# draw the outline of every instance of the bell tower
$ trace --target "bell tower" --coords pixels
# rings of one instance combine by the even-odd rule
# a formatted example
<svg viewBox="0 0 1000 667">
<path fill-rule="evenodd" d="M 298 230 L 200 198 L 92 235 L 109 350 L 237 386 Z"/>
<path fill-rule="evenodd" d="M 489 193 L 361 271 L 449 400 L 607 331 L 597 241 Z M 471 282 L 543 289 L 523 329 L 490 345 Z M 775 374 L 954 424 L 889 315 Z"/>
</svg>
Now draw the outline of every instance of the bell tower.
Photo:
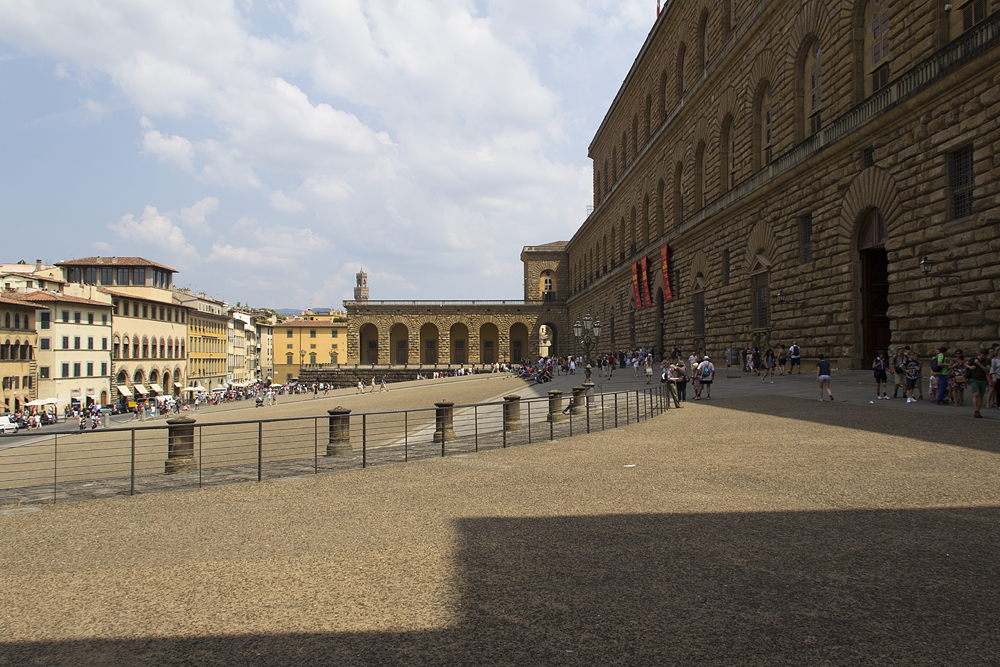
<svg viewBox="0 0 1000 667">
<path fill-rule="evenodd" d="M 369 297 L 369 290 L 367 284 L 367 275 L 364 271 L 362 266 L 362 270 L 356 274 L 356 286 L 354 290 L 354 300 L 366 302 Z"/>
</svg>

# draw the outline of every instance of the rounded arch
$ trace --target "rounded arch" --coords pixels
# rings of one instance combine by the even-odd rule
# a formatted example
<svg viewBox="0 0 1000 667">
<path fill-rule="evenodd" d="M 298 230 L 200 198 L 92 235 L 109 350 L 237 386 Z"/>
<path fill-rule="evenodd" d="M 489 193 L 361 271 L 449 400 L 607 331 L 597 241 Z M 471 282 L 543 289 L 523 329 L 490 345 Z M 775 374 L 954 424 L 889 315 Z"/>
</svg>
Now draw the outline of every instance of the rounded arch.
<svg viewBox="0 0 1000 667">
<path fill-rule="evenodd" d="M 164 390 L 164 394 L 168 395 L 172 393 L 175 388 L 171 387 L 171 383 L 172 375 L 170 370 L 165 368 L 162 373 L 161 385 Z"/>
<path fill-rule="evenodd" d="M 703 75 L 706 71 L 710 58 L 710 52 L 711 46 L 709 32 L 709 21 L 710 17 L 708 8 L 704 7 L 701 12 L 699 19 L 697 36 L 698 40 L 698 69 L 699 75 Z"/>
<path fill-rule="evenodd" d="M 844 196 L 840 219 L 840 235 L 845 239 L 855 239 L 857 226 L 863 215 L 868 209 L 877 208 L 886 221 L 888 232 L 899 219 L 901 211 L 901 203 L 897 187 L 892 177 L 883 169 L 872 167 L 861 172 L 852 182 Z"/>
<path fill-rule="evenodd" d="M 770 225 L 766 220 L 761 220 L 755 224 L 747 238 L 746 257 L 748 272 L 750 274 L 764 270 L 769 270 L 776 255 L 776 240 Z"/>
<path fill-rule="evenodd" d="M 405 323 L 397 321 L 390 327 L 390 339 L 389 343 L 390 347 L 390 363 L 397 364 L 406 364 L 409 360 L 409 330 Z"/>
<path fill-rule="evenodd" d="M 645 248 L 649 244 L 650 234 L 650 214 L 649 216 L 650 199 L 648 193 L 643 195 L 642 206 L 641 233 L 639 237 L 639 241 L 637 245 L 641 248 Z"/>
<path fill-rule="evenodd" d="M 379 332 L 378 327 L 373 323 L 369 322 L 362 325 L 359 329 L 359 351 L 360 363 L 368 363 L 375 364 L 379 363 Z"/>
<path fill-rule="evenodd" d="M 509 353 L 509 358 L 511 362 L 518 363 L 527 358 L 528 351 L 529 333 L 528 326 L 523 322 L 518 321 L 512 324 L 509 331 L 510 348 Z"/>
<path fill-rule="evenodd" d="M 469 359 L 468 355 L 469 329 L 465 321 L 457 321 L 449 328 L 450 354 L 450 363 L 455 364 L 467 364 Z"/>
<path fill-rule="evenodd" d="M 126 366 L 119 369 L 115 379 L 117 385 L 128 385 L 130 375 L 129 370 Z"/>
<path fill-rule="evenodd" d="M 133 378 L 133 384 L 142 384 L 145 376 L 143 368 L 140 366 L 133 371 L 132 380 Z"/>
<path fill-rule="evenodd" d="M 706 175 L 705 164 L 706 142 L 700 139 L 696 147 L 694 158 L 694 211 L 704 208 L 706 197 Z"/>
<path fill-rule="evenodd" d="M 500 339 L 499 329 L 494 321 L 486 321 L 481 323 L 479 330 L 479 363 L 486 364 L 490 364 L 497 363 L 500 359 L 498 355 L 499 351 Z"/>
<path fill-rule="evenodd" d="M 683 99 L 685 90 L 685 74 L 684 74 L 686 55 L 686 43 L 682 41 L 678 46 L 675 64 L 675 95 L 678 104 Z"/>
<path fill-rule="evenodd" d="M 708 287 L 709 271 L 709 263 L 706 253 L 702 250 L 697 250 L 692 257 L 690 279 L 691 289 L 696 292 L 703 291 Z"/>
<path fill-rule="evenodd" d="M 560 356 L 558 328 L 551 321 L 547 320 L 538 324 L 539 330 L 539 354 L 543 356 Z M 547 339 L 543 338 L 547 335 Z"/>
<path fill-rule="evenodd" d="M 431 322 L 424 322 L 419 329 L 420 363 L 425 364 L 438 364 L 439 330 L 435 323 Z"/>
<path fill-rule="evenodd" d="M 678 160 L 676 164 L 674 172 L 673 191 L 674 221 L 674 227 L 679 228 L 683 221 L 684 214 L 683 191 L 682 183 L 683 175 L 683 162 Z"/>
</svg>

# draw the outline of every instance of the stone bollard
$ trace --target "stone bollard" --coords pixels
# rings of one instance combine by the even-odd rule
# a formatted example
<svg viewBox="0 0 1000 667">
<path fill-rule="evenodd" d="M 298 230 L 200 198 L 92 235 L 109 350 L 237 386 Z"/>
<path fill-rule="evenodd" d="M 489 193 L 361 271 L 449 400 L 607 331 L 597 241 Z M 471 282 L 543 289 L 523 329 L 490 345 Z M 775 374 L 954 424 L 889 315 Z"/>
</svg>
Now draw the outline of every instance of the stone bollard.
<svg viewBox="0 0 1000 667">
<path fill-rule="evenodd" d="M 583 383 L 585 390 L 585 394 L 588 400 L 588 401 L 592 402 L 594 398 L 596 385 L 592 380 L 588 380 Z"/>
<path fill-rule="evenodd" d="M 585 379 L 588 383 L 591 379 L 591 375 L 593 367 L 590 363 L 587 363 L 584 369 L 585 373 Z"/>
<path fill-rule="evenodd" d="M 503 414 L 504 429 L 507 431 L 513 431 L 520 430 L 522 426 L 520 415 L 520 396 L 516 395 L 509 395 L 504 397 Z"/>
<path fill-rule="evenodd" d="M 585 401 L 586 387 L 581 385 L 582 386 L 576 386 L 572 388 L 572 393 L 571 414 L 578 415 L 585 413 Z"/>
<path fill-rule="evenodd" d="M 549 409 L 547 417 L 547 421 L 552 422 L 556 422 L 565 420 L 566 416 L 562 411 L 562 398 L 563 392 L 559 390 L 549 390 L 548 392 L 549 400 Z"/>
<path fill-rule="evenodd" d="M 183 471 L 198 469 L 194 454 L 194 429 L 195 419 L 187 417 L 178 417 L 167 420 L 168 428 L 168 458 L 165 463 L 165 473 L 170 474 Z"/>
<path fill-rule="evenodd" d="M 353 451 L 350 441 L 350 416 L 351 410 L 340 406 L 327 411 L 329 416 L 329 429 L 328 442 L 326 456 L 331 456 L 349 454 Z"/>
<path fill-rule="evenodd" d="M 442 444 L 448 441 L 455 439 L 455 434 L 453 428 L 453 402 L 441 402 L 435 403 L 436 409 L 436 415 L 435 432 L 433 438 L 433 442 Z"/>
</svg>

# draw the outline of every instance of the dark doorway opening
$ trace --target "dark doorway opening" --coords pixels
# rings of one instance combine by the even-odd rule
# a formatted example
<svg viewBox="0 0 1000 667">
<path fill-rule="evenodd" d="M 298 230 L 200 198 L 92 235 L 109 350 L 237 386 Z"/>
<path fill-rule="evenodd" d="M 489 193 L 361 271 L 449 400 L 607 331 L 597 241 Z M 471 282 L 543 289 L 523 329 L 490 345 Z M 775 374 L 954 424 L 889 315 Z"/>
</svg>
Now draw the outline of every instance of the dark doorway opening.
<svg viewBox="0 0 1000 667">
<path fill-rule="evenodd" d="M 887 313 L 889 302 L 888 258 L 885 246 L 887 235 L 886 223 L 878 209 L 872 209 L 865 217 L 859 238 L 859 250 L 861 267 L 861 299 L 863 368 L 867 368 L 879 353 L 888 352 L 891 336 L 890 321 Z"/>
</svg>

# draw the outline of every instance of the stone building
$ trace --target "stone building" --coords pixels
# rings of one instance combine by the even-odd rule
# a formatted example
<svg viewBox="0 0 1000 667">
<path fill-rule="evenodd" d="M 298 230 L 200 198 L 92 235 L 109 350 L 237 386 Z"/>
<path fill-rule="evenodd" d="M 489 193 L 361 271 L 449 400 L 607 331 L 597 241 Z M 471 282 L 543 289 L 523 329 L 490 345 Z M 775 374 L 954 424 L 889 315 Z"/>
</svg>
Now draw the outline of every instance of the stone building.
<svg viewBox="0 0 1000 667">
<path fill-rule="evenodd" d="M 896 343 L 912 344 L 925 354 L 941 343 L 969 349 L 998 339 L 1000 267 L 1000 159 L 993 155 L 1000 139 L 1000 3 L 983 0 L 951 4 L 922 0 L 812 1 L 793 0 L 673 0 L 659 15 L 588 149 L 594 165 L 594 209 L 566 247 L 570 321 L 592 311 L 608 332 L 598 345 L 608 350 L 640 345 L 703 351 L 719 357 L 727 347 L 799 343 L 808 358 L 822 352 L 847 367 L 869 367 L 876 352 Z"/>
<path fill-rule="evenodd" d="M 0 380 L 0 411 L 18 411 L 26 403 L 38 398 L 36 379 L 37 362 L 35 354 L 37 349 L 36 318 L 36 308 L 34 304 L 21 298 L 15 298 L 12 294 L 0 294 Z"/>
</svg>

